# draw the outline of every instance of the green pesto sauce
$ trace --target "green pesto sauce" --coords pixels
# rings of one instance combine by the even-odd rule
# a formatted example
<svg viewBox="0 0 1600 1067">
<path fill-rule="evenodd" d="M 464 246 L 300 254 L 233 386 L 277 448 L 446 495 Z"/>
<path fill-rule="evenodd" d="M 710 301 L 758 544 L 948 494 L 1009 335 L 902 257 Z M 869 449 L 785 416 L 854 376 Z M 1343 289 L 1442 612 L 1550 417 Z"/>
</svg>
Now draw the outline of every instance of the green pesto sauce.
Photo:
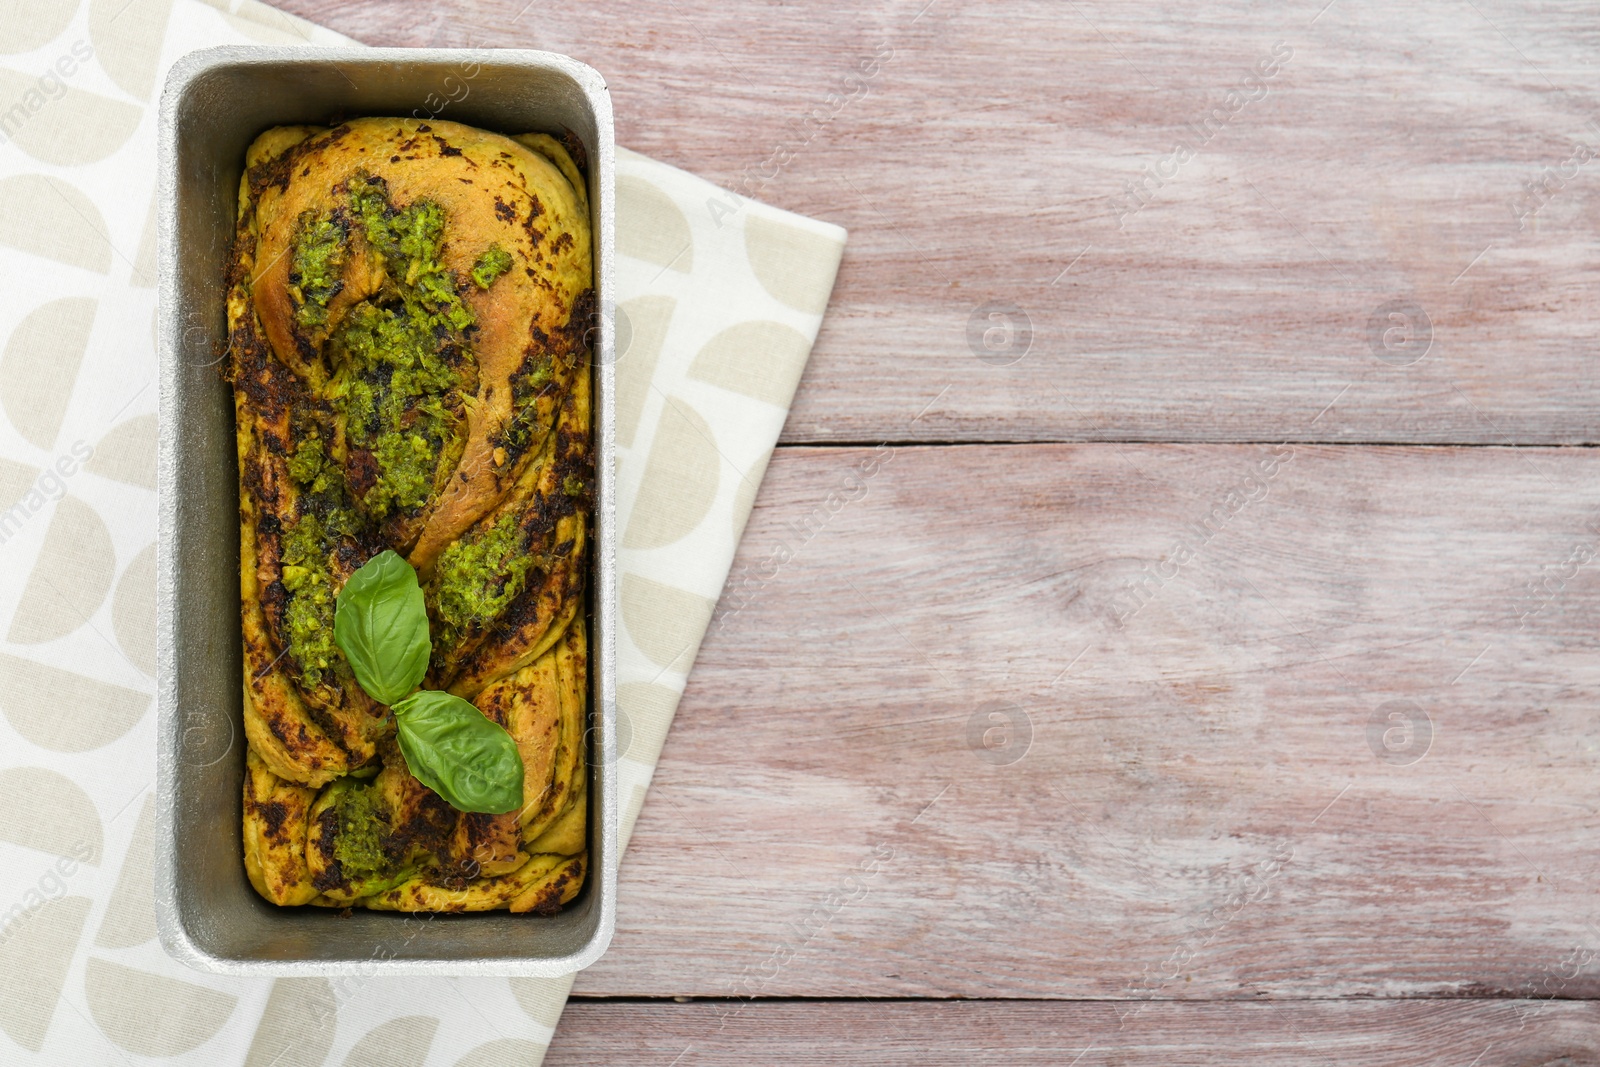
<svg viewBox="0 0 1600 1067">
<path fill-rule="evenodd" d="M 479 289 L 488 289 L 497 279 L 511 268 L 514 262 L 512 256 L 497 244 L 493 244 L 479 257 L 471 271 L 471 279 Z"/>
<path fill-rule="evenodd" d="M 456 292 L 453 277 L 439 260 L 444 242 L 444 209 L 434 201 L 423 199 L 397 210 L 389 203 L 386 186 L 380 182 L 357 178 L 350 180 L 349 198 L 369 244 L 383 256 L 388 273 L 401 288 L 406 308 L 406 317 L 431 333 L 439 325 L 457 333 L 474 324 L 475 318 Z"/>
<path fill-rule="evenodd" d="M 333 340 L 350 367 L 342 395 L 349 441 L 375 455 L 379 477 L 361 502 L 373 518 L 424 505 L 434 489 L 440 458 L 453 431 L 452 418 L 443 401 L 461 384 L 460 375 L 441 358 L 441 348 L 475 324 L 475 318 L 456 291 L 454 277 L 440 262 L 444 241 L 444 211 L 435 201 L 418 200 L 398 210 L 390 203 L 384 182 L 358 177 L 349 183 L 349 205 L 369 245 L 381 256 L 393 287 L 385 303 L 364 302 L 352 309 Z"/>
<path fill-rule="evenodd" d="M 583 492 L 584 486 L 582 479 L 574 475 L 569 475 L 564 479 L 563 486 L 563 491 L 568 496 L 575 497 L 579 495 Z"/>
<path fill-rule="evenodd" d="M 353 884 L 384 875 L 393 865 L 383 846 L 383 839 L 390 831 L 388 812 L 375 785 L 353 785 L 342 793 L 335 802 L 339 832 L 334 845 L 334 858 L 340 862 L 343 875 Z"/>
<path fill-rule="evenodd" d="M 322 471 L 324 464 L 323 444 L 320 437 L 309 437 L 301 441 L 287 462 L 288 473 L 293 480 L 303 486 L 309 486 Z"/>
<path fill-rule="evenodd" d="M 519 376 L 513 383 L 514 398 L 520 401 L 530 399 L 553 379 L 553 371 L 547 356 L 527 372 Z"/>
<path fill-rule="evenodd" d="M 533 400 L 553 378 L 553 372 L 547 356 L 530 369 L 512 378 L 513 415 L 498 433 L 498 442 L 520 455 L 532 442 L 537 410 Z"/>
<path fill-rule="evenodd" d="M 453 426 L 443 398 L 460 383 L 459 375 L 441 360 L 434 335 L 400 310 L 364 303 L 353 309 L 341 327 L 338 341 L 350 365 L 351 376 L 342 399 L 347 420 L 346 433 L 351 443 L 374 453 L 380 475 L 362 501 L 368 513 L 379 519 L 395 510 L 419 507 L 426 502 L 433 489 L 441 453 Z"/>
<path fill-rule="evenodd" d="M 346 229 L 330 216 L 319 218 L 310 210 L 301 215 L 292 245 L 290 272 L 291 293 L 297 299 L 296 319 L 303 326 L 321 325 L 328 319 L 327 304 L 343 287 L 342 276 L 345 258 Z"/>
<path fill-rule="evenodd" d="M 432 586 L 434 617 L 441 630 L 440 636 L 448 643 L 470 627 L 486 625 L 501 615 L 526 584 L 528 573 L 540 560 L 529 550 L 516 516 L 507 513 L 490 527 L 474 536 L 463 537 L 447 547 L 438 557 Z"/>
<path fill-rule="evenodd" d="M 299 517 L 283 536 L 281 579 L 288 593 L 283 624 L 285 640 L 289 653 L 300 666 L 305 686 L 317 687 L 325 674 L 344 661 L 332 637 L 336 601 L 332 586 L 331 556 L 341 539 L 357 532 L 358 520 L 343 499 L 342 480 L 324 455 L 320 437 L 303 439 L 287 463 L 289 475 L 302 489 Z"/>
<path fill-rule="evenodd" d="M 307 514 L 300 517 L 284 536 L 282 580 L 288 593 L 283 626 L 289 651 L 300 664 L 305 685 L 311 687 L 319 686 L 324 672 L 331 668 L 339 655 L 333 637 L 335 603 L 327 551 L 327 529 L 318 515 Z"/>
</svg>

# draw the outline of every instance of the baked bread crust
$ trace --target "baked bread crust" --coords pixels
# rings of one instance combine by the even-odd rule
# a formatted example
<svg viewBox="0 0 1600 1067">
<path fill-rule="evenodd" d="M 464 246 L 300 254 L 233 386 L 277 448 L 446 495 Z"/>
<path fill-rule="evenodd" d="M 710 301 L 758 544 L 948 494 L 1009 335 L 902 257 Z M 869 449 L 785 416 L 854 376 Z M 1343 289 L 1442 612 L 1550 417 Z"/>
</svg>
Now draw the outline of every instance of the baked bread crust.
<svg viewBox="0 0 1600 1067">
<path fill-rule="evenodd" d="M 263 132 L 247 152 L 228 290 L 229 343 L 224 375 L 234 384 L 240 476 L 241 586 L 246 766 L 243 835 L 246 873 L 259 893 L 273 903 L 415 911 L 556 911 L 581 889 L 586 863 L 585 722 L 587 654 L 583 601 L 593 481 L 587 336 L 593 313 L 591 232 L 583 175 L 561 143 L 543 133 L 510 138 L 450 122 L 369 117 L 330 128 L 282 127 Z M 331 639 L 332 599 L 360 564 L 386 548 L 408 557 L 423 581 L 435 646 L 427 682 L 471 701 L 513 735 L 525 765 L 524 808 L 502 815 L 459 813 L 410 775 L 399 753 L 389 710 L 363 694 Z"/>
</svg>

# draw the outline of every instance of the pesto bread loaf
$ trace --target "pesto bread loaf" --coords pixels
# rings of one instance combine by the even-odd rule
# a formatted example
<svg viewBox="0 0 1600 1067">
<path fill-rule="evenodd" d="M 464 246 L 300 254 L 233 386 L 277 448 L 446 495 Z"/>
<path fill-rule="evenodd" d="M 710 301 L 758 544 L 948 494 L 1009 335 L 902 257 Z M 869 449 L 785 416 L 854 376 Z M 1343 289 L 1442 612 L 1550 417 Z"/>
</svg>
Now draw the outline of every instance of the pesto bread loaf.
<svg viewBox="0 0 1600 1067">
<path fill-rule="evenodd" d="M 245 735 L 244 860 L 252 885 L 272 903 L 438 911 L 483 910 L 552 911 L 573 897 L 583 882 L 586 840 L 584 745 L 587 691 L 583 600 L 592 481 L 588 331 L 594 306 L 590 217 L 580 165 L 559 142 L 542 133 L 511 138 L 447 122 L 365 117 L 334 127 L 282 127 L 264 132 L 247 152 L 227 294 L 229 332 L 226 374 L 234 386 L 239 467 Z M 410 773 L 397 744 L 392 710 L 364 693 L 334 636 L 335 601 L 350 575 L 386 549 L 407 559 L 422 584 L 432 644 L 425 685 L 462 697 L 509 732 L 523 761 L 523 805 L 502 815 L 458 811 Z"/>
</svg>

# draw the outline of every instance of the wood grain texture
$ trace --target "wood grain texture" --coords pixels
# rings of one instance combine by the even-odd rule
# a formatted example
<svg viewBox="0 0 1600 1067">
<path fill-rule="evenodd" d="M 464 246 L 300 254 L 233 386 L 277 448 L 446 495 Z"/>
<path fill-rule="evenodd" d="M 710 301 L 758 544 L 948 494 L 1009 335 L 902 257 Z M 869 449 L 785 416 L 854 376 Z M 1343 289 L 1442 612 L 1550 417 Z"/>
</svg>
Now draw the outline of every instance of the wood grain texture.
<svg viewBox="0 0 1600 1067">
<path fill-rule="evenodd" d="M 575 1000 L 569 1004 L 545 1063 L 549 1067 L 602 1063 L 619 1067 L 663 1067 L 674 1062 L 705 1067 L 777 1064 L 835 1065 L 869 1063 L 883 1067 L 962 1063 L 983 1067 L 1107 1067 L 1133 1064 L 1244 1065 L 1312 1064 L 1345 1067 L 1576 1067 L 1600 1062 L 1600 1009 L 1596 1005 L 1542 1001 L 1458 1002 L 1292 1002 L 1280 1004 L 1152 1004 L 1130 1017 L 1125 1006 L 1100 1003 L 842 1002 L 600 1003 Z"/>
<path fill-rule="evenodd" d="M 785 433 L 790 442 L 1114 440 L 1580 443 L 1600 437 L 1590 356 L 1600 335 L 1592 223 L 1600 203 L 1600 164 L 1572 160 L 1575 143 L 1600 144 L 1594 55 L 1600 24 L 1592 5 L 1575 2 L 1303 0 L 1281 5 L 1037 0 L 901 0 L 873 5 L 705 2 L 524 5 L 527 0 L 459 0 L 445 8 L 396 0 L 285 0 L 285 7 L 372 44 L 537 46 L 573 54 L 603 71 L 614 95 L 619 142 L 753 196 L 848 226 L 852 232 L 832 304 Z M 1373 311 L 1392 299 L 1416 302 L 1432 321 L 1431 349 L 1407 368 L 1375 359 L 1368 330 Z M 973 310 L 992 301 L 1023 309 L 1031 326 L 1031 348 L 1012 366 L 976 359 L 967 334 Z M 1279 42 L 1293 52 L 1243 105 L 1196 128 Z M 1126 189 L 1148 165 L 1172 176 L 1134 213 Z M 850 82 L 861 62 L 892 49 L 874 77 Z M 1185 136 L 1199 153 L 1179 166 L 1167 160 Z M 1536 212 L 1523 184 L 1547 181 Z"/>
<path fill-rule="evenodd" d="M 1591 359 L 1598 333 L 1593 231 L 1600 172 L 1574 145 L 1596 145 L 1595 9 L 1577 2 L 1302 0 L 1283 5 L 1043 0 L 525 5 L 525 1 L 285 0 L 285 7 L 371 44 L 545 47 L 587 60 L 608 76 L 621 143 L 755 197 L 851 228 L 836 291 L 786 430 L 786 443 L 1033 442 L 880 452 L 878 473 L 851 481 L 867 449 L 780 448 L 673 729 L 623 871 L 615 946 L 580 978 L 547 1063 L 1095 1063 L 1584 1064 L 1600 1062 L 1600 1023 L 1591 1004 L 1482 998 L 1600 997 L 1600 806 L 1597 802 L 1600 462 L 1587 449 L 1503 448 L 1600 440 Z M 970 336 L 975 309 L 992 304 L 1026 313 L 1029 345 L 989 353 Z M 1067 1000 L 647 1003 L 581 997 L 981 997 Z M 1414 363 L 1374 311 L 1398 300 L 1424 309 L 1431 337 Z M 1128 188 L 1186 137 L 1205 143 L 1135 210 Z M 1485 445 L 1490 447 L 1279 447 L 1241 442 Z M 1249 68 L 1289 48 L 1261 90 L 1244 86 Z M 1258 98 L 1213 114 L 1239 88 Z M 877 74 L 846 80 L 889 48 Z"/>
<path fill-rule="evenodd" d="M 577 979 L 578 992 L 591 995 L 1153 997 L 1565 995 L 1600 994 L 1600 814 L 1596 566 L 1565 562 L 1600 556 L 1600 467 L 1592 450 L 1104 445 L 901 447 L 851 490 L 867 449 L 782 449 L 773 460 L 711 634 L 702 649 L 622 871 L 618 932 L 610 953 Z M 1183 539 L 1193 556 L 1175 570 L 1162 562 Z M 1411 700 L 1414 723 L 1388 717 Z"/>
</svg>

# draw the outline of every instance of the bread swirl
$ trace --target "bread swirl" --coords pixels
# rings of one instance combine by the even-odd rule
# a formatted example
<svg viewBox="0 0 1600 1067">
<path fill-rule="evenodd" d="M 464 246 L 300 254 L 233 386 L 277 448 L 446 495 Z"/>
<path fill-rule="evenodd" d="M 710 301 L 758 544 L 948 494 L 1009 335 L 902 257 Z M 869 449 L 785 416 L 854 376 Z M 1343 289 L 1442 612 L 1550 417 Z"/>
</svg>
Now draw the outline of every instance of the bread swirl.
<svg viewBox="0 0 1600 1067">
<path fill-rule="evenodd" d="M 272 903 L 406 910 L 553 911 L 581 888 L 586 857 L 585 715 L 587 650 L 583 601 L 592 481 L 588 330 L 594 305 L 589 210 L 580 167 L 558 141 L 542 133 L 511 138 L 447 122 L 368 118 L 329 128 L 281 127 L 262 134 L 247 152 L 228 290 L 228 378 L 234 384 L 240 478 L 241 580 L 245 728 L 249 747 L 244 796 L 245 868 L 254 887 Z M 357 567 L 386 548 L 407 557 L 424 584 L 433 646 L 427 684 L 468 699 L 512 734 L 525 765 L 524 808 L 504 815 L 463 814 L 412 777 L 398 751 L 390 710 L 362 693 L 333 638 L 334 597 Z"/>
</svg>

